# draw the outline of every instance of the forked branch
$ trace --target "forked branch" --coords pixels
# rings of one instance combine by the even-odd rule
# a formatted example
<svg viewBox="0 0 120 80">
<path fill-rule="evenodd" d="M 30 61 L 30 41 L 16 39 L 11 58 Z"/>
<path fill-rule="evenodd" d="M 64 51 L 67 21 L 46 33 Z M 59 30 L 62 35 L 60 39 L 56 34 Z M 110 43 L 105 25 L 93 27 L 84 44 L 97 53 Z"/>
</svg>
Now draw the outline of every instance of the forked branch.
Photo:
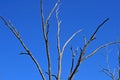
<svg viewBox="0 0 120 80">
<path fill-rule="evenodd" d="M 58 6 L 60 2 L 60 0 L 57 0 L 56 4 L 54 6 L 50 12 L 46 20 L 46 23 L 45 24 L 47 25 L 49 21 L 51 16 Z"/>
<path fill-rule="evenodd" d="M 44 13 L 43 4 L 43 0 L 40 0 L 40 8 L 41 16 L 42 26 L 43 34 L 45 42 L 46 47 L 46 51 L 48 63 L 48 68 L 49 80 L 52 80 L 52 76 L 51 63 L 50 53 L 49 46 L 48 34 L 49 32 L 49 21 L 53 13 L 56 9 L 60 2 L 60 0 L 58 0 L 48 15 L 48 16 L 45 20 L 44 16 L 45 18 Z"/>
<path fill-rule="evenodd" d="M 57 43 L 58 57 L 58 67 L 57 80 L 60 80 L 62 68 L 62 64 L 61 66 L 62 62 L 62 56 L 66 47 L 70 42 L 78 33 L 82 31 L 81 29 L 77 31 L 74 33 L 73 34 L 64 44 L 62 48 L 62 49 L 61 51 L 60 44 L 60 26 L 61 22 L 58 17 L 58 13 L 59 13 L 57 8 L 56 13 L 56 18 L 58 30 L 57 33 Z"/>
<path fill-rule="evenodd" d="M 89 45 L 95 38 L 95 36 L 98 31 L 102 26 L 103 25 L 110 19 L 108 18 L 106 19 L 99 25 L 90 38 L 86 43 L 86 39 L 84 38 L 85 39 L 84 42 L 85 43 L 83 49 L 82 48 L 79 56 L 79 58 L 75 67 L 73 71 L 68 78 L 68 80 L 72 80 L 73 77 L 77 71 L 79 67 L 81 62 L 86 50 Z"/>
<path fill-rule="evenodd" d="M 72 61 L 70 70 L 69 77 L 71 75 L 74 68 L 74 64 L 75 58 L 78 52 L 78 48 L 74 51 L 71 45 L 71 49 L 70 47 L 72 54 Z"/>
</svg>

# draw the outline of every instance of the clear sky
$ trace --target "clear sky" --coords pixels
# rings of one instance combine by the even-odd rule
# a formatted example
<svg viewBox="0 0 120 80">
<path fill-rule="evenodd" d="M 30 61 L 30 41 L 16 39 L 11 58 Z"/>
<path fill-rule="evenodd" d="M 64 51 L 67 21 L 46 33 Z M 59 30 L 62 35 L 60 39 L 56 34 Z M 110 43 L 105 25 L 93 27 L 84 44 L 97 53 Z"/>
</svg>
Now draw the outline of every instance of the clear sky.
<svg viewBox="0 0 120 80">
<path fill-rule="evenodd" d="M 63 57 L 63 62 L 62 75 L 61 80 L 67 80 L 68 75 L 71 61 L 71 55 L 70 46 L 73 46 L 74 49 L 78 48 L 83 47 L 83 35 L 86 36 L 87 40 L 88 40 L 90 36 L 94 31 L 99 24 L 105 19 L 109 17 L 110 19 L 100 30 L 97 34 L 96 36 L 96 40 L 92 42 L 92 43 L 87 50 L 86 54 L 87 54 L 99 46 L 106 43 L 113 41 L 120 40 L 120 7 L 120 0 L 61 0 L 59 17 L 62 22 L 61 25 L 61 45 L 62 47 L 65 42 L 73 33 L 79 29 L 80 29 L 84 30 L 76 36 L 67 47 L 65 50 Z M 22 37 L 23 40 L 27 46 L 33 53 L 33 54 L 36 58 L 40 64 L 42 68 L 44 73 L 47 71 L 47 62 L 43 37 L 42 35 L 41 24 L 40 7 L 39 0 L 0 0 L 0 15 L 4 17 L 6 19 L 11 20 L 20 33 Z M 3 23 L 0 19 L 0 80 L 41 80 L 41 77 L 40 77 L 36 67 L 32 61 L 29 56 L 23 55 L 19 55 L 20 52 L 24 52 L 24 50 L 21 45 L 18 41 L 9 30 Z M 117 67 L 117 45 L 113 45 L 101 50 L 92 57 L 87 60 L 83 62 L 79 68 L 79 71 L 74 78 L 74 80 L 110 80 L 105 74 L 101 72 L 101 67 L 99 66 L 103 66 L 106 67 L 105 58 L 103 55 L 109 54 L 109 63 L 111 64 L 111 68 Z M 55 17 L 54 13 L 52 17 L 50 20 L 50 32 L 49 37 L 52 62 L 52 66 L 53 74 L 57 74 L 57 62 L 56 39 L 57 26 Z M 53 7 L 54 3 L 58 0 L 43 0 L 44 10 L 45 16 L 47 16 L 50 10 Z M 46 73 L 45 76 L 49 76 Z"/>
</svg>

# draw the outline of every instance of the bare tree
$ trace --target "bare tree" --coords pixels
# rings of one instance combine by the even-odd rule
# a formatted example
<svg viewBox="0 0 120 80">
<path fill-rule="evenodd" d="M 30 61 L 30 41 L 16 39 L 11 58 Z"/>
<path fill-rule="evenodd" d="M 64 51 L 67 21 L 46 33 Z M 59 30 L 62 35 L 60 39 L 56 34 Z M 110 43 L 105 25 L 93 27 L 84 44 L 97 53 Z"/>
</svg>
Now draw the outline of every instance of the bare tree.
<svg viewBox="0 0 120 80">
<path fill-rule="evenodd" d="M 43 4 L 43 0 L 40 0 L 40 4 L 41 20 L 43 33 L 45 44 L 46 53 L 48 65 L 46 66 L 48 66 L 48 70 L 47 70 L 46 74 L 48 74 L 49 78 L 49 80 L 52 80 L 52 77 L 56 78 L 56 80 L 61 80 L 62 64 L 62 58 L 64 57 L 62 57 L 64 53 L 64 51 L 66 47 L 75 36 L 82 31 L 81 29 L 73 33 L 70 38 L 69 37 L 61 48 L 60 30 L 61 22 L 59 19 L 59 15 L 58 17 L 59 12 L 59 8 L 58 7 L 60 3 L 60 0 L 57 0 L 57 1 L 54 6 L 49 13 L 46 19 L 45 18 Z M 90 43 L 94 40 L 96 39 L 96 35 L 99 30 L 109 19 L 110 18 L 106 18 L 102 23 L 100 23 L 92 35 L 91 35 L 89 40 L 86 40 L 86 37 L 84 37 L 84 44 L 83 48 L 80 48 L 80 52 L 78 52 L 79 50 L 77 49 L 74 51 L 71 45 L 71 49 L 72 55 L 71 64 L 70 73 L 68 75 L 68 80 L 72 80 L 73 78 L 76 74 L 79 68 L 81 63 L 85 60 L 92 56 L 97 52 L 103 48 L 108 46 L 111 45 L 120 43 L 120 41 L 110 42 L 102 45 L 93 50 L 92 52 L 85 56 L 87 48 L 88 48 Z M 51 62 L 49 41 L 49 36 L 48 38 L 49 30 L 49 22 L 51 17 L 56 10 L 56 14 L 57 28 L 58 28 L 57 31 L 57 43 L 58 59 L 58 63 L 57 68 L 58 66 L 57 74 L 54 75 L 52 72 Z M 40 65 L 39 64 L 36 59 L 33 55 L 32 53 L 25 44 L 20 35 L 20 34 L 15 27 L 11 22 L 6 20 L 1 16 L 0 17 L 1 19 L 4 23 L 15 36 L 19 41 L 22 46 L 25 50 L 27 52 L 23 53 L 20 54 L 27 54 L 33 61 L 39 72 L 41 77 L 42 77 L 43 80 L 44 80 L 48 79 L 45 77 Z M 76 56 L 80 56 L 79 57 L 76 64 L 74 62 Z"/>
</svg>

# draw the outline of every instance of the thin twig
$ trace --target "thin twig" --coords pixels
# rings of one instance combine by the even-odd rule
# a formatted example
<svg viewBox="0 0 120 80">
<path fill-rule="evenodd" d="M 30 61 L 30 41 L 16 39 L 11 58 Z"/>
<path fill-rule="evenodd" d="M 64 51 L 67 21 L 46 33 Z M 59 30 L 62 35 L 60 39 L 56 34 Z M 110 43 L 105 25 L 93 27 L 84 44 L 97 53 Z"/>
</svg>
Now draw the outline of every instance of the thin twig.
<svg viewBox="0 0 120 80">
<path fill-rule="evenodd" d="M 51 16 L 58 6 L 60 2 L 60 0 L 58 0 L 50 12 L 46 20 L 46 23 L 45 24 L 47 25 L 49 21 Z"/>
<path fill-rule="evenodd" d="M 57 76 L 53 74 L 50 76 L 52 76 L 57 80 Z M 45 73 L 49 75 L 49 73 L 47 72 Z"/>
<path fill-rule="evenodd" d="M 115 80 L 114 74 L 108 69 L 103 68 L 102 71 L 104 73 L 109 76 L 112 80 Z"/>
<path fill-rule="evenodd" d="M 60 41 L 60 30 L 61 22 L 58 17 L 58 8 L 56 11 L 56 15 L 57 27 L 58 28 L 57 33 L 57 44 L 58 54 L 62 53 L 61 52 L 60 45 L 61 44 Z"/>
<path fill-rule="evenodd" d="M 57 80 L 60 80 L 62 68 L 62 56 L 60 46 L 60 26 L 61 22 L 58 17 L 58 11 L 59 9 L 57 7 L 56 14 L 56 18 L 58 30 L 57 31 L 57 44 L 58 56 L 58 67 Z"/>
<path fill-rule="evenodd" d="M 16 29 L 13 25 L 12 23 L 7 22 L 4 18 L 0 16 L 0 17 L 4 23 L 10 30 L 15 36 L 19 41 L 24 49 L 25 49 L 26 53 L 28 54 L 35 64 L 43 80 L 46 80 L 42 72 L 42 70 L 40 66 L 37 61 L 32 54 L 32 52 L 30 52 L 30 51 L 26 46 L 22 40 L 22 38 L 21 38 L 19 33 L 18 33 Z"/>
<path fill-rule="evenodd" d="M 94 55 L 94 54 L 103 48 L 108 46 L 111 45 L 120 43 L 120 41 L 116 41 L 114 42 L 110 42 L 101 46 L 97 48 L 92 52 L 88 55 L 83 58 L 82 57 L 82 61 L 83 61 Z"/>
<path fill-rule="evenodd" d="M 70 70 L 69 77 L 71 75 L 74 67 L 74 61 L 76 56 L 78 52 L 78 48 L 74 51 L 72 47 L 69 49 L 71 49 L 72 55 L 72 62 Z"/>
<path fill-rule="evenodd" d="M 74 59 L 75 55 L 73 54 L 75 54 L 72 47 L 71 46 L 72 58 L 72 63 L 70 71 L 70 75 L 71 74 L 74 66 Z"/>
<path fill-rule="evenodd" d="M 111 71 L 110 66 L 108 60 L 109 62 L 108 55 L 106 55 L 106 60 L 107 68 L 102 68 L 102 70 L 101 71 L 111 78 L 113 80 L 117 80 L 115 76 L 115 68 L 113 72 Z"/>
<path fill-rule="evenodd" d="M 65 43 L 62 48 L 62 52 L 61 52 L 63 55 L 64 50 L 68 44 L 78 33 L 82 31 L 81 29 L 77 31 L 65 42 Z"/>
<path fill-rule="evenodd" d="M 86 45 L 87 41 L 86 42 L 86 38 L 87 37 L 83 36 L 84 41 L 84 45 Z"/>
</svg>

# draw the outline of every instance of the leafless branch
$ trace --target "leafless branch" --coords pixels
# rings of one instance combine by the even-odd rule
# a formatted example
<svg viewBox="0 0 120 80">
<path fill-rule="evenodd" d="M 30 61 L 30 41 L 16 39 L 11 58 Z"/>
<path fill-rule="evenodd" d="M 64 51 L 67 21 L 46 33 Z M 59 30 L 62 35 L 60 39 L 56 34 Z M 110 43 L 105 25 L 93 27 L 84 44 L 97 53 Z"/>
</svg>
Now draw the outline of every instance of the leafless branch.
<svg viewBox="0 0 120 80">
<path fill-rule="evenodd" d="M 58 0 L 50 12 L 46 20 L 44 18 L 43 5 L 42 0 L 40 0 L 40 7 L 41 15 L 42 19 L 41 17 L 42 21 L 42 26 L 44 38 L 46 46 L 46 51 L 48 63 L 48 68 L 49 80 L 52 80 L 51 73 L 52 75 L 51 65 L 51 61 L 49 47 L 48 35 L 49 31 L 49 23 L 50 17 L 51 17 L 53 13 L 56 9 L 60 2 L 60 0 Z"/>
<path fill-rule="evenodd" d="M 28 53 L 22 52 L 21 51 L 20 55 L 28 55 Z"/>
<path fill-rule="evenodd" d="M 46 51 L 48 63 L 48 70 L 49 76 L 49 80 L 52 80 L 51 73 L 52 75 L 51 65 L 51 61 L 49 47 L 48 35 L 49 31 L 49 21 L 51 16 L 59 4 L 60 2 L 60 0 L 58 0 L 50 12 L 46 20 L 44 18 L 43 5 L 42 0 L 40 0 L 40 4 L 41 18 L 42 16 L 41 21 L 42 19 L 42 24 L 43 34 L 46 46 Z"/>
<path fill-rule="evenodd" d="M 61 62 L 62 64 L 62 56 L 64 52 L 64 50 L 69 42 L 80 32 L 83 30 L 79 30 L 76 32 L 67 40 L 62 48 L 62 51 L 60 48 L 60 26 L 61 22 L 58 18 L 58 13 L 59 13 L 57 8 L 56 13 L 56 19 L 58 28 L 57 35 L 57 42 L 58 56 L 58 73 L 57 78 L 58 76 L 57 80 L 60 80 L 61 73 L 62 67 Z"/>
<path fill-rule="evenodd" d="M 106 62 L 107 68 L 103 68 L 103 66 L 101 71 L 106 74 L 110 79 L 111 77 L 111 80 L 120 80 L 120 70 L 119 66 L 120 54 L 120 48 L 118 46 L 118 68 L 114 68 L 113 72 L 110 68 L 109 59 L 108 60 L 108 55 L 106 55 Z"/>
<path fill-rule="evenodd" d="M 50 12 L 46 20 L 46 23 L 45 24 L 47 25 L 49 21 L 51 16 L 58 6 L 60 2 L 60 0 L 57 0 L 56 4 L 54 6 Z"/>
<path fill-rule="evenodd" d="M 88 55 L 83 58 L 82 57 L 82 61 L 83 61 L 94 55 L 94 54 L 103 48 L 108 46 L 111 45 L 120 43 L 120 41 L 116 41 L 114 42 L 110 42 L 101 46 L 97 48 L 92 52 Z"/>
<path fill-rule="evenodd" d="M 95 38 L 96 33 L 97 33 L 100 28 L 100 26 L 101 28 L 104 23 L 105 25 L 105 21 L 106 22 L 110 19 L 108 18 L 104 20 L 97 28 L 90 38 L 87 43 L 85 42 L 86 43 L 83 48 L 84 49 L 81 49 L 80 55 L 76 65 L 72 73 L 68 78 L 68 80 L 72 80 L 73 77 L 78 69 L 80 64 L 82 60 L 82 58 L 84 55 L 86 50 L 89 45 Z"/>
<path fill-rule="evenodd" d="M 109 69 L 107 69 L 103 68 L 102 71 L 104 73 L 109 76 L 112 80 L 115 80 L 114 75 Z"/>
<path fill-rule="evenodd" d="M 61 52 L 63 55 L 64 50 L 68 44 L 78 33 L 82 31 L 81 29 L 77 31 L 65 42 L 65 43 L 62 48 L 62 52 Z"/>
<path fill-rule="evenodd" d="M 53 74 L 50 76 L 52 76 L 57 80 L 57 76 Z M 47 71 L 46 74 L 48 74 L 49 75 Z"/>
<path fill-rule="evenodd" d="M 102 70 L 101 71 L 111 78 L 112 80 L 116 80 L 118 79 L 114 76 L 116 75 L 115 73 L 115 71 L 116 73 L 115 68 L 113 72 L 111 71 L 109 63 L 108 55 L 106 55 L 106 60 L 107 68 L 102 68 Z"/>
<path fill-rule="evenodd" d="M 72 63 L 70 71 L 70 75 L 71 74 L 74 66 L 74 61 L 75 55 L 73 54 L 75 54 L 72 47 L 71 46 L 72 58 Z"/>
<path fill-rule="evenodd" d="M 16 29 L 13 25 L 14 24 L 10 23 L 7 21 L 1 16 L 0 17 L 4 23 L 10 30 L 15 36 L 19 41 L 24 49 L 25 49 L 26 53 L 28 54 L 35 64 L 43 80 L 46 80 L 43 74 L 40 66 L 37 61 L 32 54 L 32 52 L 27 48 L 22 39 L 20 36 L 20 35 Z"/>
<path fill-rule="evenodd" d="M 44 17 L 43 4 L 43 0 L 40 0 L 40 8 L 41 16 L 42 24 L 43 32 L 45 35 L 45 31 L 43 31 L 47 29 L 43 26 L 45 25 L 44 22 Z"/>
<path fill-rule="evenodd" d="M 101 27 L 110 19 L 108 18 L 104 20 L 97 28 L 91 37 L 90 40 L 94 39 L 96 34 Z"/>
<path fill-rule="evenodd" d="M 58 54 L 60 55 L 61 54 L 60 43 L 60 28 L 61 22 L 58 18 L 58 13 L 59 13 L 57 8 L 56 13 L 56 18 L 58 30 L 57 31 L 57 44 Z"/>
<path fill-rule="evenodd" d="M 87 41 L 86 42 L 86 38 L 87 37 L 83 36 L 84 40 L 84 45 L 86 45 Z"/>
<path fill-rule="evenodd" d="M 58 56 L 58 67 L 57 80 L 60 80 L 61 74 L 62 66 L 61 62 L 62 64 L 62 56 L 60 46 L 60 26 L 61 22 L 58 17 L 58 12 L 59 14 L 58 10 L 59 10 L 57 7 L 56 14 L 56 18 L 58 30 L 57 31 L 57 44 Z"/>
<path fill-rule="evenodd" d="M 72 58 L 72 64 L 70 70 L 69 76 L 70 76 L 72 72 L 74 67 L 74 63 L 75 57 L 76 56 L 78 52 L 78 48 L 74 51 L 72 47 L 71 46 Z"/>
</svg>

